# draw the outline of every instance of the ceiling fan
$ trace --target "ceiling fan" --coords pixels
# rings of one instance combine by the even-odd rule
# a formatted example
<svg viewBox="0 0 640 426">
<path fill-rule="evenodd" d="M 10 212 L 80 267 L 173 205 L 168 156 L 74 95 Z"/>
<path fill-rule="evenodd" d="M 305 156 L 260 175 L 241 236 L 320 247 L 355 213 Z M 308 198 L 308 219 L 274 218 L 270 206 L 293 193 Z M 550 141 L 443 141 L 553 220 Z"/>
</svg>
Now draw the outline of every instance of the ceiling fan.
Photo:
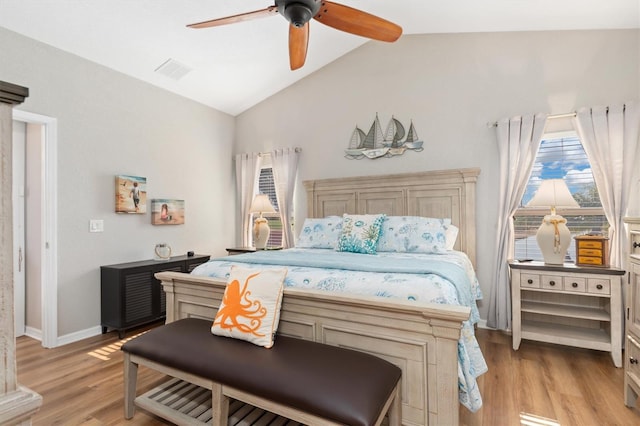
<svg viewBox="0 0 640 426">
<path fill-rule="evenodd" d="M 304 65 L 306 58 L 309 36 L 309 22 L 312 18 L 326 25 L 345 32 L 381 41 L 392 42 L 396 41 L 402 34 L 402 28 L 394 23 L 354 8 L 323 0 L 275 0 L 275 5 L 259 10 L 187 25 L 190 28 L 205 28 L 230 24 L 278 14 L 283 16 L 290 22 L 289 33 L 289 53 L 291 70 L 296 70 Z"/>
</svg>

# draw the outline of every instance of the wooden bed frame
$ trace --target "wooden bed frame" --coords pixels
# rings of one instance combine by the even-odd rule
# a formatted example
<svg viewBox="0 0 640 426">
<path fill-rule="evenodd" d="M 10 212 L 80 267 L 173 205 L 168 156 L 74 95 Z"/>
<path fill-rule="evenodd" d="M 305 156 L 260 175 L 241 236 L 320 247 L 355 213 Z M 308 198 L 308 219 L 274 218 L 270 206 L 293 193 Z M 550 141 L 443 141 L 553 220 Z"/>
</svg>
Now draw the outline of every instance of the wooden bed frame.
<svg viewBox="0 0 640 426">
<path fill-rule="evenodd" d="M 453 425 L 459 422 L 457 346 L 462 322 L 469 318 L 470 308 L 437 304 L 422 304 L 369 297 L 287 288 L 284 296 L 278 333 L 372 353 L 398 365 L 403 370 L 402 389 L 402 416 L 404 425 Z M 308 201 L 308 217 L 323 217 L 329 215 L 376 213 L 436 217 L 450 217 L 459 230 L 456 249 L 467 253 L 475 266 L 475 185 L 480 169 L 459 169 L 405 174 L 305 181 Z M 213 319 L 224 293 L 225 282 L 217 279 L 172 272 L 156 273 L 166 292 L 167 322 L 188 317 Z"/>
</svg>

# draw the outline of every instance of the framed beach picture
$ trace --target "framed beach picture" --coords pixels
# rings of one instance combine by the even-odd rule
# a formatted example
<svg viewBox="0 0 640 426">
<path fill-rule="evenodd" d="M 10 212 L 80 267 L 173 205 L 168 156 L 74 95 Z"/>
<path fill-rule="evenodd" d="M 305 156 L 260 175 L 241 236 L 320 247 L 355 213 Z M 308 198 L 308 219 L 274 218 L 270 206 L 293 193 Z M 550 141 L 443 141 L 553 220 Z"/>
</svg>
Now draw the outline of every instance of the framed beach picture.
<svg viewBox="0 0 640 426">
<path fill-rule="evenodd" d="M 185 222 L 184 200 L 166 199 L 151 199 L 151 223 L 154 225 L 175 225 L 184 224 Z"/>
<path fill-rule="evenodd" d="M 124 175 L 117 175 L 115 178 L 115 209 L 116 213 L 122 213 L 145 214 L 146 212 L 147 191 L 146 186 L 148 180 L 144 177 Z"/>
</svg>

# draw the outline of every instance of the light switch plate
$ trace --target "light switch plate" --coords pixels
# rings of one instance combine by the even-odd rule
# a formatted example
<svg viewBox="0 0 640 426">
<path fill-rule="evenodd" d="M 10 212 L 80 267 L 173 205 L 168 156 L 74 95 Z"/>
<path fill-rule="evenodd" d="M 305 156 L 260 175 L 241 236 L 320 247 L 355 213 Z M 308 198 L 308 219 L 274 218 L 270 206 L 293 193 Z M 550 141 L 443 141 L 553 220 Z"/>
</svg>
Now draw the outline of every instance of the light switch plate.
<svg viewBox="0 0 640 426">
<path fill-rule="evenodd" d="M 89 225 L 89 231 L 92 232 L 103 232 L 104 230 L 104 222 L 103 220 L 99 220 L 91 219 Z"/>
</svg>

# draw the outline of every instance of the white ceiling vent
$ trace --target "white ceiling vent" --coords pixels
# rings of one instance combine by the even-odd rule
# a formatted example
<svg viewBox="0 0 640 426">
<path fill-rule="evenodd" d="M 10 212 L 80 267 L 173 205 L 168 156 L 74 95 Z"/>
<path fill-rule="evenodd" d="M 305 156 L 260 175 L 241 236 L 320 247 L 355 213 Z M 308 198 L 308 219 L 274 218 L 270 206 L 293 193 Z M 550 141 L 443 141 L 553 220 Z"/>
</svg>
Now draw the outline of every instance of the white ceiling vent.
<svg viewBox="0 0 640 426">
<path fill-rule="evenodd" d="M 170 58 L 155 69 L 155 72 L 170 78 L 176 81 L 178 81 L 193 69 L 175 60 Z"/>
</svg>

